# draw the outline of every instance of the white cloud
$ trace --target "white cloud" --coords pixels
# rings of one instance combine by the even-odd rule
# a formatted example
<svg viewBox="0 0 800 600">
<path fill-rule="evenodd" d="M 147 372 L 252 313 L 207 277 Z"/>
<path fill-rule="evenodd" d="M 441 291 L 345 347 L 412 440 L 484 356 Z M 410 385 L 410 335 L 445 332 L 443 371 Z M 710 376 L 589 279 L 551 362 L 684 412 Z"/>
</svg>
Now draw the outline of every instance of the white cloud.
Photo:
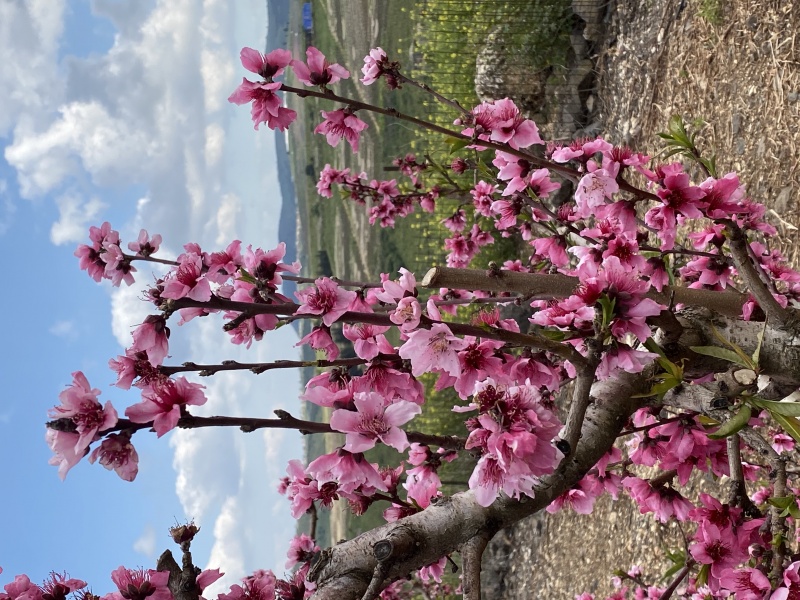
<svg viewBox="0 0 800 600">
<path fill-rule="evenodd" d="M 62 95 L 63 82 L 58 76 L 58 47 L 63 32 L 65 0 L 0 1 L 0 55 L 4 56 L 0 64 L 0 88 L 3 92 L 0 96 L 0 137 L 5 137 L 22 114 L 47 114 Z"/>
<path fill-rule="evenodd" d="M 96 198 L 92 198 L 84 202 L 75 194 L 64 194 L 55 199 L 59 212 L 59 220 L 52 225 L 50 233 L 50 239 L 54 244 L 59 245 L 68 243 L 83 242 L 87 239 L 87 233 L 90 225 L 94 225 L 106 205 Z"/>
<path fill-rule="evenodd" d="M 76 323 L 74 320 L 62 320 L 55 323 L 48 329 L 49 333 L 58 337 L 69 339 L 76 339 L 78 336 L 78 331 Z"/>
<path fill-rule="evenodd" d="M 158 312 L 153 305 L 142 300 L 143 292 L 140 285 L 128 286 L 123 285 L 119 288 L 114 289 L 111 294 L 111 319 L 112 331 L 119 344 L 124 348 L 130 347 L 132 340 L 131 334 L 134 328 L 143 322 L 147 315 Z M 149 282 L 149 278 L 140 276 L 139 281 Z"/>
<path fill-rule="evenodd" d="M 134 551 L 148 558 L 154 558 L 157 551 L 157 547 L 156 532 L 154 527 L 148 523 L 145 527 L 140 537 L 135 540 L 133 546 Z"/>
<path fill-rule="evenodd" d="M 8 192 L 8 182 L 4 179 L 0 179 L 0 199 L 2 199 L 2 208 L 0 208 L 0 236 L 5 234 L 10 229 L 14 219 L 14 215 L 16 212 L 16 206 L 11 196 Z"/>
<path fill-rule="evenodd" d="M 228 193 L 222 197 L 219 208 L 216 215 L 216 228 L 218 232 L 215 242 L 218 246 L 225 247 L 232 240 L 236 238 L 237 222 L 237 217 L 242 211 L 241 203 L 236 195 L 232 193 Z"/>
</svg>

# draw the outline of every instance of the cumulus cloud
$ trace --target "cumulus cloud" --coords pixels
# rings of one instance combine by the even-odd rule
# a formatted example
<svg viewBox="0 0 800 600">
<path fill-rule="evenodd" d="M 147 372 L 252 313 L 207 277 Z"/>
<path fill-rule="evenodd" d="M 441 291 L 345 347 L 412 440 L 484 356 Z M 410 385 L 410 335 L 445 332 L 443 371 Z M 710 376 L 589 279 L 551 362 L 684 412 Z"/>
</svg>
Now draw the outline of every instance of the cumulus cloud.
<svg viewBox="0 0 800 600">
<path fill-rule="evenodd" d="M 0 46 L 5 60 L 0 67 L 0 82 L 7 91 L 0 100 L 0 137 L 12 133 L 4 153 L 16 173 L 22 196 L 29 199 L 57 193 L 58 221 L 51 227 L 51 240 L 58 244 L 85 239 L 88 226 L 128 195 L 115 192 L 132 184 L 146 189 L 128 223 L 112 223 L 119 231 L 162 233 L 167 247 L 179 252 L 182 244 L 194 240 L 209 250 L 222 249 L 234 238 L 266 248 L 275 247 L 279 193 L 276 183 L 272 131 L 254 131 L 246 109 L 228 106 L 227 98 L 242 76 L 237 55 L 241 46 L 263 47 L 267 11 L 263 0 L 158 0 L 155 5 L 137 0 L 92 0 L 92 11 L 110 18 L 118 30 L 112 47 L 105 53 L 57 61 L 65 1 L 0 2 Z M 222 567 L 233 581 L 257 567 L 282 570 L 287 542 L 294 530 L 287 502 L 274 491 L 288 459 L 300 456 L 302 446 L 297 432 L 262 432 L 247 435 L 233 429 L 178 431 L 171 434 L 177 494 L 187 516 L 214 526 L 210 567 Z M 297 412 L 298 374 L 282 371 L 257 376 L 247 373 L 218 375 L 203 381 L 210 402 L 196 413 L 269 416 L 276 407 Z M 214 362 L 225 359 L 263 361 L 296 357 L 296 334 L 289 328 L 278 329 L 248 352 L 231 344 L 213 315 L 179 328 L 171 322 L 170 365 L 193 359 Z M 156 309 L 142 300 L 143 286 L 153 281 L 148 267 L 138 264 L 137 285 L 110 290 L 112 331 L 122 347 L 131 345 L 131 330 Z M 145 528 L 134 549 L 145 554 L 150 551 L 150 534 Z M 84 200 L 71 192 L 88 189 Z"/>
<path fill-rule="evenodd" d="M 59 220 L 52 225 L 50 233 L 50 239 L 54 244 L 59 245 L 68 243 L 83 242 L 87 239 L 89 226 L 96 224 L 99 216 L 106 205 L 97 198 L 92 198 L 84 202 L 77 194 L 68 193 L 55 198 L 59 213 Z"/>
<path fill-rule="evenodd" d="M 5 137 L 23 114 L 47 114 L 61 96 L 63 84 L 58 75 L 58 48 L 63 32 L 65 0 L 24 0 L 26 1 L 0 2 L 0 54 L 4 57 L 0 64 L 0 88 L 3 92 L 0 96 L 0 137 Z"/>
<path fill-rule="evenodd" d="M 134 551 L 148 558 L 154 558 L 156 554 L 157 548 L 156 532 L 154 527 L 148 523 L 145 527 L 140 537 L 135 540 L 133 546 Z"/>
</svg>

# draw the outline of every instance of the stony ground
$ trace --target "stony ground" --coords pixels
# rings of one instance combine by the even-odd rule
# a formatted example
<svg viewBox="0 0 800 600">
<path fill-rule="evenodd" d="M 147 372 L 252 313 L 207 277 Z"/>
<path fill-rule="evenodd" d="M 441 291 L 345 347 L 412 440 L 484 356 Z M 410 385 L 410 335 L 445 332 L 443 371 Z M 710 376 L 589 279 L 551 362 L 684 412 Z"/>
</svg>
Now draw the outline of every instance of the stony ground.
<svg viewBox="0 0 800 600">
<path fill-rule="evenodd" d="M 703 119 L 700 144 L 716 154 L 721 174 L 736 169 L 752 197 L 767 204 L 780 235 L 774 241 L 797 266 L 800 256 L 797 231 L 792 223 L 800 225 L 800 208 L 796 198 L 800 184 L 800 44 L 794 40 L 800 23 L 800 3 L 771 0 L 737 0 L 715 3 L 709 0 L 619 0 L 608 7 L 605 40 L 598 55 L 598 117 L 608 138 L 655 154 L 659 147 L 655 133 L 664 130 L 670 115 L 680 114 L 688 121 Z M 668 564 L 656 558 L 665 548 L 680 549 L 680 533 L 675 525 L 662 526 L 638 512 L 629 500 L 602 498 L 590 517 L 571 514 L 538 515 L 496 535 L 484 559 L 484 598 L 514 600 L 536 598 L 570 600 L 583 591 L 595 592 L 600 599 L 612 591 L 610 579 L 614 570 L 642 564 L 648 583 L 655 583 Z"/>
</svg>

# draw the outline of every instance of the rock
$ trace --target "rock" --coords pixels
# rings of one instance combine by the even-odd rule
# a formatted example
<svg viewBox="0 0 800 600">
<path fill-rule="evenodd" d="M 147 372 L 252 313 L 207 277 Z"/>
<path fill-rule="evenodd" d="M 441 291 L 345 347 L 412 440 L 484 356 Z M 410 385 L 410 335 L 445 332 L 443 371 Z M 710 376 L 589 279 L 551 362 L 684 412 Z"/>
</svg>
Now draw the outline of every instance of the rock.
<svg viewBox="0 0 800 600">
<path fill-rule="evenodd" d="M 572 11 L 585 22 L 583 37 L 588 40 L 594 42 L 598 41 L 602 38 L 603 32 L 603 22 L 607 8 L 609 4 L 606 0 L 572 0 Z"/>
<path fill-rule="evenodd" d="M 542 111 L 545 97 L 545 86 L 552 71 L 551 67 L 541 68 L 537 63 L 537 57 L 511 52 L 506 47 L 506 38 L 510 33 L 507 25 L 498 25 L 492 29 L 483 48 L 479 53 L 476 60 L 475 89 L 477 96 L 483 101 L 491 101 L 511 97 L 522 110 L 529 113 L 538 113 Z"/>
</svg>

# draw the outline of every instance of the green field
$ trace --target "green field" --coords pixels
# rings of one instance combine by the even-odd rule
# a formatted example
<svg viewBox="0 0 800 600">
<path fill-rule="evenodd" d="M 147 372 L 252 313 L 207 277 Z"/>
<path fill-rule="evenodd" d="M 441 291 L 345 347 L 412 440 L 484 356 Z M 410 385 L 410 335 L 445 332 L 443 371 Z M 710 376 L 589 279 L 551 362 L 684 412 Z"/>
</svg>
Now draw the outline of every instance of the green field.
<svg viewBox="0 0 800 600">
<path fill-rule="evenodd" d="M 469 108 L 478 103 L 473 84 L 476 55 L 493 22 L 517 22 L 526 53 L 541 50 L 537 45 L 546 42 L 550 49 L 541 65 L 564 63 L 565 25 L 541 28 L 541 24 L 554 21 L 565 4 L 556 0 L 537 0 L 533 2 L 471 2 L 394 0 L 373 5 L 369 11 L 355 10 L 351 4 L 326 0 L 313 0 L 314 33 L 305 36 L 300 25 L 301 1 L 294 0 L 290 28 L 293 55 L 302 57 L 307 43 L 320 49 L 331 63 L 338 62 L 351 71 L 351 78 L 333 85 L 337 94 L 391 108 L 457 129 L 451 122 L 459 115 L 451 109 L 447 113 L 435 107 L 426 93 L 407 85 L 398 90 L 389 90 L 382 80 L 368 87 L 358 83 L 362 58 L 372 47 L 380 46 L 409 73 Z M 406 123 L 360 112 L 358 116 L 370 126 L 362 133 L 359 154 L 353 154 L 344 140 L 334 149 L 312 130 L 321 120 L 320 111 L 340 108 L 319 99 L 288 97 L 287 102 L 298 114 L 298 121 L 289 129 L 292 164 L 301 226 L 298 245 L 305 276 L 334 275 L 345 279 L 376 281 L 380 272 L 394 274 L 402 265 L 417 273 L 418 279 L 432 266 L 445 263 L 444 239 L 449 233 L 437 222 L 451 215 L 459 201 L 440 201 L 434 216 L 418 210 L 391 230 L 368 226 L 365 208 L 346 199 L 318 197 L 315 186 L 321 169 L 327 164 L 379 179 L 399 178 L 398 172 L 385 170 L 395 158 L 413 152 L 421 159 L 425 155 L 446 166 L 453 158 L 441 135 L 415 131 Z M 433 392 L 434 377 L 423 379 L 427 394 L 424 413 L 412 422 L 414 430 L 430 433 L 465 435 L 463 417 L 450 411 L 457 399 L 454 391 Z M 343 505 L 331 511 L 319 511 L 318 540 L 323 546 L 383 524 L 381 502 L 359 518 L 352 518 Z M 466 453 L 454 463 L 444 465 L 440 472 L 445 495 L 464 489 L 476 460 Z M 514 239 L 498 239 L 490 254 L 477 257 L 475 266 L 485 267 L 489 260 L 500 261 L 520 256 L 523 248 Z M 332 451 L 343 443 L 343 436 L 306 436 L 306 461 Z M 387 466 L 397 465 L 401 456 L 391 448 L 379 447 L 367 454 L 369 460 Z M 326 422 L 330 412 L 307 402 L 303 418 Z M 550 15 L 546 19 L 525 13 L 523 6 L 539 6 Z M 462 182 L 465 190 L 473 184 L 472 175 Z M 310 332 L 311 324 L 305 320 L 302 333 Z M 475 158 L 474 151 L 463 150 L 460 154 Z M 300 521 L 300 531 L 308 527 L 305 519 Z M 306 380 L 315 373 L 308 368 Z M 291 75 L 286 83 L 296 85 Z M 374 22 L 365 23 L 367 13 Z M 440 18 L 430 18 L 439 10 Z"/>
</svg>

